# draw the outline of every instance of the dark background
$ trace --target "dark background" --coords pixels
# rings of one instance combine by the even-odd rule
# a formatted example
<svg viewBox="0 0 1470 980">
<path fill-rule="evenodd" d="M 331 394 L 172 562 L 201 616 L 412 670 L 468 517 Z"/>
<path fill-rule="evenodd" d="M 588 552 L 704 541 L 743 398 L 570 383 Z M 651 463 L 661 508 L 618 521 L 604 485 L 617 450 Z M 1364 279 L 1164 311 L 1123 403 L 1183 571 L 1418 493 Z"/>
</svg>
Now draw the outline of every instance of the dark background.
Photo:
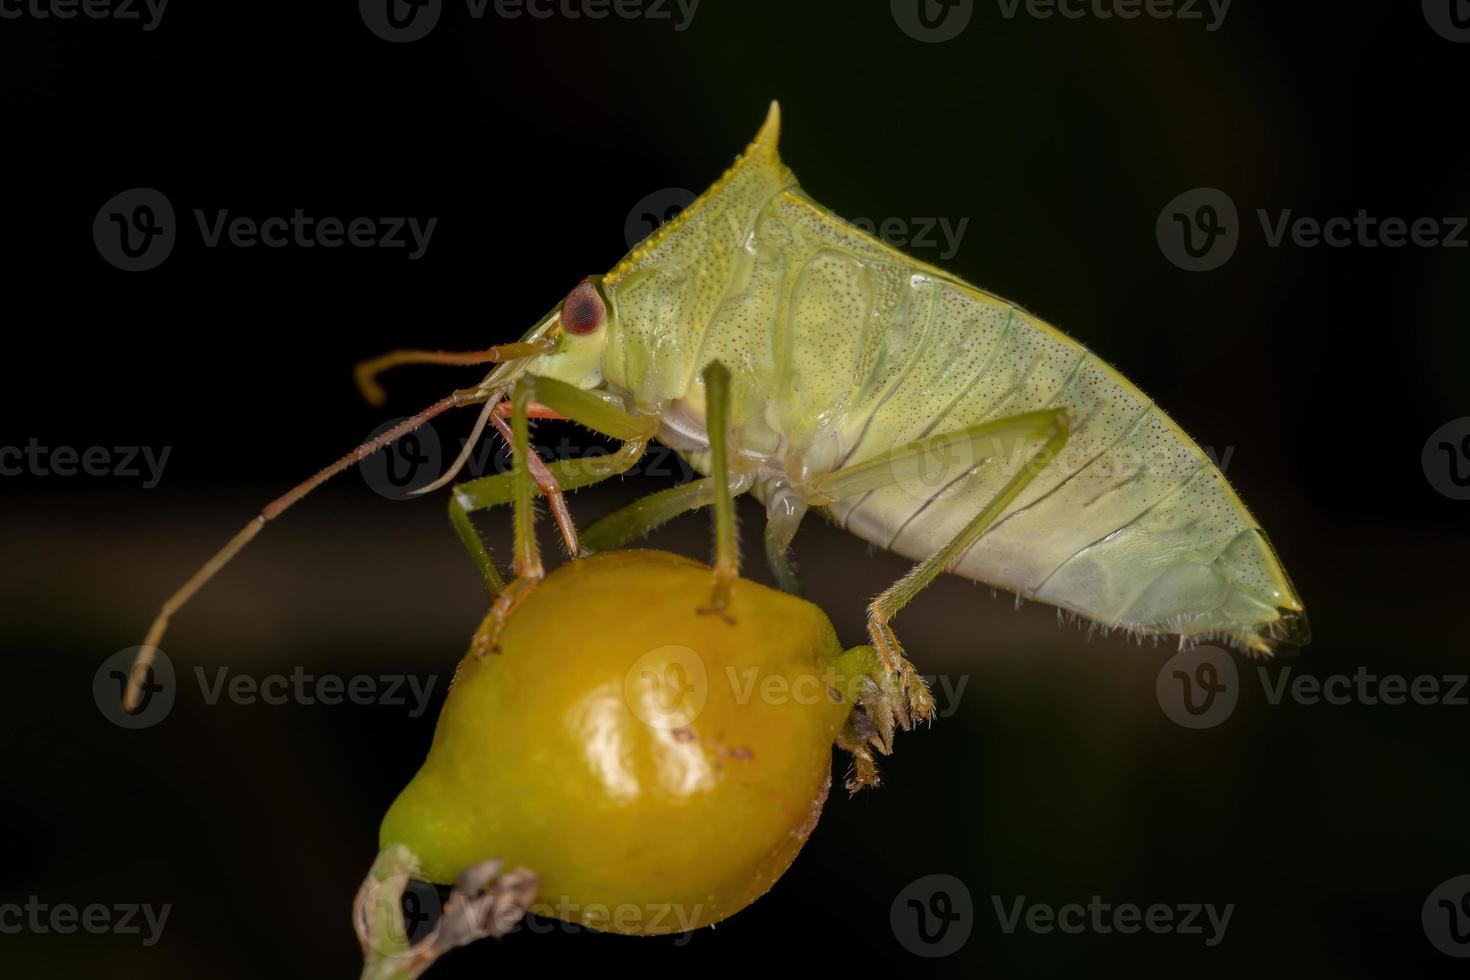
<svg viewBox="0 0 1470 980">
<path fill-rule="evenodd" d="M 812 195 L 843 216 L 970 219 L 955 256 L 918 243 L 910 251 L 1029 307 L 1113 361 L 1205 445 L 1233 449 L 1228 474 L 1272 536 L 1309 607 L 1316 640 L 1291 666 L 1296 674 L 1463 675 L 1467 507 L 1435 491 L 1420 461 L 1430 432 L 1470 411 L 1470 249 L 1268 247 L 1254 212 L 1439 218 L 1470 213 L 1463 101 L 1470 49 L 1435 34 L 1417 3 L 1290 4 L 1237 0 L 1217 32 L 1198 21 L 1007 18 L 984 0 L 958 39 L 921 44 L 899 28 L 886 3 L 703 1 L 686 31 L 666 20 L 472 19 L 453 1 L 427 39 L 392 45 L 369 33 L 353 5 L 171 4 L 156 31 L 113 21 L 3 19 L 5 377 L 0 445 L 172 447 L 163 480 L 28 474 L 0 478 L 6 757 L 0 901 L 173 905 L 161 942 L 145 949 L 135 935 L 0 935 L 0 973 L 120 977 L 354 976 L 359 965 L 347 907 L 374 853 L 380 815 L 423 758 L 445 682 L 485 607 L 483 589 L 443 517 L 444 499 L 388 501 L 351 473 L 277 524 L 178 618 L 165 646 L 187 680 L 196 666 L 254 672 L 412 673 L 439 677 L 434 708 L 206 705 L 188 679 L 170 716 L 155 728 L 127 732 L 107 721 L 89 690 L 100 662 L 139 640 L 157 603 L 262 504 L 378 427 L 478 375 L 425 368 L 392 377 L 389 409 L 367 409 L 351 388 L 351 364 L 395 345 L 472 349 L 518 336 L 582 276 L 615 264 L 634 203 L 664 187 L 704 188 L 754 133 L 772 97 L 783 102 L 783 155 Z M 1223 725 L 1191 732 L 1161 712 L 1154 682 L 1171 651 L 1057 627 L 1053 611 L 946 578 L 905 612 L 898 627 L 920 669 L 967 683 L 953 716 L 901 740 L 880 792 L 834 798 L 806 850 L 769 895 L 730 920 L 679 942 L 552 931 L 460 951 L 429 976 L 481 976 L 533 969 L 932 971 L 971 976 L 1121 975 L 1165 966 L 1192 976 L 1446 974 L 1461 965 L 1429 944 L 1419 910 L 1436 885 L 1469 871 L 1464 706 L 1268 704 L 1252 664 L 1240 659 L 1240 705 Z M 425 258 L 379 249 L 204 248 L 191 220 L 194 207 L 262 218 L 301 209 L 317 217 L 437 216 Z M 1208 949 L 1199 936 L 1004 933 L 990 899 L 1086 903 L 1094 893 L 1111 902 L 1236 904 L 1225 942 Z M 863 603 L 907 566 L 811 520 L 796 542 L 809 590 L 849 643 L 860 642 Z M 102 261 L 90 229 L 104 201 L 138 185 L 166 193 L 180 217 L 179 244 L 157 270 L 128 274 Z M 1182 272 L 1161 254 L 1154 223 L 1167 201 L 1197 186 L 1224 189 L 1241 209 L 1240 250 L 1215 272 Z M 958 876 L 970 891 L 974 932 L 954 956 L 920 960 L 895 937 L 889 906 L 910 881 L 936 872 Z M 583 521 L 670 479 L 647 474 L 573 498 Z M 708 525 L 691 516 L 655 537 L 656 545 L 702 557 Z M 745 502 L 747 553 L 758 555 L 759 513 Z M 509 518 L 482 522 L 503 549 Z M 543 441 L 586 438 L 547 424 Z M 458 440 L 467 417 L 439 427 Z"/>
</svg>

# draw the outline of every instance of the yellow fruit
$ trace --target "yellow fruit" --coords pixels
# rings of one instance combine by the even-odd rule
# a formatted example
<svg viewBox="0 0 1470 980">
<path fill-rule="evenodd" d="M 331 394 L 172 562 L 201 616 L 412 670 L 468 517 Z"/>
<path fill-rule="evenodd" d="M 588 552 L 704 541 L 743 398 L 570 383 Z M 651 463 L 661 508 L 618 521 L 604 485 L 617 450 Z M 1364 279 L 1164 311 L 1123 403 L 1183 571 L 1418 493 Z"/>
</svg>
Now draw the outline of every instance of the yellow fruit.
<svg viewBox="0 0 1470 980">
<path fill-rule="evenodd" d="M 655 551 L 613 551 L 569 563 L 552 573 L 511 616 L 496 653 L 463 661 L 441 716 L 427 761 L 387 813 L 380 832 L 381 845 L 404 844 L 418 856 L 424 878 L 447 884 L 467 867 L 494 858 L 531 869 L 542 877 L 536 913 L 626 934 L 663 934 L 709 924 L 729 916 L 763 894 L 789 866 L 817 821 L 829 784 L 833 740 L 853 707 L 867 648 L 844 654 L 826 615 L 813 604 L 745 580 L 736 581 L 728 611 L 733 622 L 697 610 L 710 604 L 711 569 L 679 556 Z"/>
</svg>

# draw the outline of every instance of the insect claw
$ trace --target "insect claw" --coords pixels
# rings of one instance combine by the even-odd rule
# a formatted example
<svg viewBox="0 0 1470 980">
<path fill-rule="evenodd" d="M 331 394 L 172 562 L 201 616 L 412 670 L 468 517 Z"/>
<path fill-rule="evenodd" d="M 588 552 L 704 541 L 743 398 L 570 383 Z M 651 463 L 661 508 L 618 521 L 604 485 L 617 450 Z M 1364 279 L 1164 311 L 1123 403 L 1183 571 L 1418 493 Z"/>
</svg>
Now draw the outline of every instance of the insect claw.
<svg viewBox="0 0 1470 980">
<path fill-rule="evenodd" d="M 866 717 L 860 708 L 855 708 L 847 723 L 835 740 L 835 745 L 852 755 L 852 764 L 845 782 L 845 787 L 851 795 L 862 789 L 878 787 L 881 783 L 880 775 L 868 741 L 869 736 L 864 734 L 864 729 L 871 729 L 871 724 L 865 724 Z"/>
</svg>

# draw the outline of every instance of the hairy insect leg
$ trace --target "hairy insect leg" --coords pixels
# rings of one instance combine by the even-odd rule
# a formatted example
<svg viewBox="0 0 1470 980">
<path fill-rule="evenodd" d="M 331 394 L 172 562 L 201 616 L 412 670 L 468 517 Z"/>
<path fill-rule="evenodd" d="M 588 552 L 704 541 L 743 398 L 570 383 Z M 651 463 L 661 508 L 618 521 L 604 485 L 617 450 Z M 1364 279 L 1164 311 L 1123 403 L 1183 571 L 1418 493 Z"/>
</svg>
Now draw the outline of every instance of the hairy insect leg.
<svg viewBox="0 0 1470 980">
<path fill-rule="evenodd" d="M 960 454 L 961 462 L 955 478 L 1002 446 L 1014 446 L 1017 440 L 1042 443 L 956 537 L 873 600 L 868 609 L 868 631 L 873 646 L 888 673 L 900 678 L 910 717 L 923 721 L 932 718 L 933 700 L 924 682 L 907 658 L 890 624 L 896 614 L 924 588 L 957 561 L 1064 446 L 1070 432 L 1065 410 L 1049 409 L 996 420 L 912 443 L 869 461 L 831 474 L 814 483 L 814 490 L 834 500 L 894 484 L 933 464 L 934 456 L 945 456 L 945 465 L 953 467 L 953 449 L 967 445 L 973 451 Z M 897 720 L 907 729 L 909 718 L 899 714 Z"/>
<path fill-rule="evenodd" d="M 489 550 L 473 523 L 470 513 L 512 503 L 513 499 L 513 472 L 466 482 L 455 486 L 451 494 L 449 509 L 451 523 L 482 576 L 492 598 L 504 588 L 504 582 Z M 647 447 L 647 439 L 625 442 L 615 453 L 581 459 L 565 460 L 543 465 L 563 491 L 590 485 L 625 472 L 641 457 Z M 583 553 L 587 553 L 585 536 Z"/>
<path fill-rule="evenodd" d="M 586 554 L 620 547 L 651 532 L 679 516 L 712 505 L 716 496 L 713 477 L 707 477 L 644 496 L 600 519 L 585 529 L 581 537 Z M 755 483 L 751 474 L 737 474 L 729 477 L 729 491 L 733 497 L 746 492 Z"/>
<path fill-rule="evenodd" d="M 629 470 L 643 454 L 658 423 L 653 418 L 631 415 L 593 395 L 555 381 L 527 376 L 518 383 L 518 392 L 527 398 L 525 417 L 551 417 L 571 419 L 624 442 L 614 453 L 546 463 L 528 449 L 524 455 L 515 446 L 514 423 L 510 427 L 509 437 L 517 467 L 523 459 L 529 468 L 536 490 L 546 496 L 548 485 L 564 491 L 585 487 Z M 517 474 L 514 468 L 512 472 L 470 481 L 454 486 L 450 506 L 451 521 L 493 595 L 499 595 L 505 586 L 489 552 L 473 525 L 470 513 L 516 501 Z M 544 479 L 535 477 L 538 468 L 545 471 Z M 515 400 L 511 412 L 514 419 Z"/>
<path fill-rule="evenodd" d="M 834 744 L 852 756 L 853 768 L 844 782 L 850 793 L 881 784 L 876 756 L 892 754 L 896 718 L 907 718 L 904 692 L 898 676 L 888 672 L 869 644 L 845 650 L 839 661 L 839 668 L 843 676 L 850 679 L 849 692 L 854 704 Z"/>
<path fill-rule="evenodd" d="M 487 589 L 492 597 L 498 595 L 505 587 L 504 581 L 490 551 L 479 534 L 472 521 L 467 510 L 456 493 L 451 493 L 448 507 L 451 524 L 470 555 L 485 582 Z"/>
<path fill-rule="evenodd" d="M 513 408 L 510 425 L 512 433 L 513 467 L 511 475 L 514 537 L 514 579 L 496 593 L 484 628 L 477 633 L 473 653 L 480 658 L 497 649 L 499 637 L 513 612 L 545 576 L 535 532 L 534 485 L 528 458 L 532 451 L 529 441 L 529 424 L 525 412 L 532 398 L 532 384 L 517 383 L 512 396 Z"/>
<path fill-rule="evenodd" d="M 556 477 L 533 449 L 528 454 L 526 461 L 529 467 L 532 479 L 538 490 L 547 500 L 555 523 L 561 535 L 568 555 L 575 557 L 582 553 L 578 533 L 566 501 L 564 491 Z M 513 445 L 514 441 L 510 426 L 498 412 L 492 419 L 497 430 L 507 443 Z M 529 411 L 528 405 L 527 418 L 538 417 Z M 556 414 L 555 418 L 565 418 Z"/>
<path fill-rule="evenodd" d="M 799 596 L 801 589 L 790 547 L 808 507 L 799 494 L 784 486 L 774 490 L 767 506 L 767 518 L 764 539 L 767 560 L 780 590 Z"/>
<path fill-rule="evenodd" d="M 717 361 L 712 361 L 702 373 L 706 388 L 706 428 L 710 445 L 714 516 L 714 583 L 709 607 L 698 611 L 712 613 L 732 623 L 728 610 L 732 587 L 739 574 L 739 549 L 733 496 L 731 492 L 729 466 L 731 379 L 729 370 Z"/>
</svg>

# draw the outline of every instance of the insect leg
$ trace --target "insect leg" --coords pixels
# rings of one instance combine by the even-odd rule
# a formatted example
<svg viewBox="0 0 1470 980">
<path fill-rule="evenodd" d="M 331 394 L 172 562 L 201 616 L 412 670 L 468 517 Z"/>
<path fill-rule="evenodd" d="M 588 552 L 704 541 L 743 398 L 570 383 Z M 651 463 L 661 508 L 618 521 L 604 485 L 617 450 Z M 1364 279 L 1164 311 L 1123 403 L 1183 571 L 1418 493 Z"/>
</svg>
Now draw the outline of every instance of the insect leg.
<svg viewBox="0 0 1470 980">
<path fill-rule="evenodd" d="M 504 589 L 504 583 L 489 551 L 473 524 L 470 513 L 511 503 L 513 499 L 513 473 L 505 473 L 456 485 L 452 491 L 449 504 L 450 520 L 480 572 L 492 597 Z M 612 454 L 543 464 L 553 480 L 565 491 L 592 484 L 619 474 L 630 468 L 645 451 L 647 439 L 625 443 Z M 585 536 L 583 554 L 598 548 L 587 549 Z"/>
<path fill-rule="evenodd" d="M 881 782 L 872 745 L 873 735 L 867 730 L 872 727 L 866 714 L 856 711 L 849 718 L 834 740 L 835 746 L 849 753 L 853 760 L 853 774 L 846 779 L 845 786 L 851 794 L 865 787 L 877 788 Z"/>
<path fill-rule="evenodd" d="M 566 417 L 624 442 L 614 453 L 545 463 L 532 454 L 525 457 L 538 491 L 546 495 L 548 486 L 564 491 L 586 486 L 625 472 L 641 457 L 657 424 L 656 419 L 631 415 L 593 395 L 549 379 L 525 377 L 517 385 L 541 401 L 527 401 L 526 417 Z M 471 512 L 514 502 L 516 479 L 515 471 L 457 484 L 451 496 L 450 519 L 494 596 L 505 587 L 489 552 L 473 526 Z M 545 477 L 537 476 L 537 468 L 544 470 Z M 512 425 L 511 442 L 515 442 Z M 522 459 L 517 450 L 515 460 Z"/>
<path fill-rule="evenodd" d="M 902 647 L 889 624 L 899 610 L 932 581 L 954 564 L 1066 444 L 1070 428 L 1064 409 L 1042 411 L 986 423 L 942 437 L 955 443 L 973 444 L 983 438 L 1021 438 L 1029 441 L 1044 440 L 1010 479 L 963 528 L 955 538 L 874 599 L 868 608 L 868 626 L 871 643 L 888 672 L 900 675 L 913 717 L 923 720 L 932 717 L 933 700 L 923 682 L 902 652 Z M 942 446 L 930 438 L 892 452 L 884 465 L 899 468 L 915 461 L 914 446 L 920 455 L 933 453 Z M 867 462 L 853 469 L 868 469 Z M 978 457 L 970 456 L 965 459 L 979 461 Z"/>
<path fill-rule="evenodd" d="M 468 511 L 460 500 L 457 487 L 451 495 L 448 508 L 451 523 L 460 539 L 467 549 L 481 574 L 491 596 L 496 596 L 503 590 L 505 583 L 488 548 L 474 526 Z"/>
<path fill-rule="evenodd" d="M 704 368 L 702 375 L 706 386 L 706 425 L 711 453 L 711 477 L 713 481 L 714 535 L 714 585 L 709 608 L 700 612 L 711 612 L 733 622 L 727 611 L 732 587 L 739 573 L 739 550 L 735 515 L 729 474 L 730 370 L 716 360 Z"/>
<path fill-rule="evenodd" d="M 799 595 L 801 591 L 790 549 L 791 543 L 807 510 L 806 502 L 791 489 L 783 486 L 773 492 L 767 507 L 767 519 L 764 538 L 767 560 L 780 589 L 788 593 Z"/>
<path fill-rule="evenodd" d="M 526 411 L 532 399 L 532 385 L 517 383 L 512 396 L 513 408 L 511 419 L 513 446 L 512 494 L 514 537 L 514 579 L 496 594 L 484 629 L 476 637 L 474 655 L 481 657 L 497 648 L 499 637 L 512 613 L 545 576 L 534 529 L 535 515 L 533 504 L 534 488 L 528 457 L 531 452 Z"/>
<path fill-rule="evenodd" d="M 660 527 L 676 517 L 713 504 L 715 500 L 714 477 L 708 477 L 644 496 L 595 522 L 582 533 L 584 552 L 590 553 L 617 548 Z M 733 497 L 745 492 L 755 483 L 752 474 L 739 474 L 729 477 L 729 490 Z"/>
<path fill-rule="evenodd" d="M 579 556 L 581 550 L 576 526 L 566 502 L 564 490 L 552 472 L 536 452 L 530 451 L 526 460 L 530 468 L 531 476 L 539 492 L 548 500 L 554 521 L 562 537 L 567 553 L 573 557 Z M 494 426 L 508 444 L 514 445 L 513 435 L 508 424 L 498 412 L 493 419 Z M 533 406 L 527 406 L 527 419 L 539 417 L 531 411 Z"/>
</svg>

